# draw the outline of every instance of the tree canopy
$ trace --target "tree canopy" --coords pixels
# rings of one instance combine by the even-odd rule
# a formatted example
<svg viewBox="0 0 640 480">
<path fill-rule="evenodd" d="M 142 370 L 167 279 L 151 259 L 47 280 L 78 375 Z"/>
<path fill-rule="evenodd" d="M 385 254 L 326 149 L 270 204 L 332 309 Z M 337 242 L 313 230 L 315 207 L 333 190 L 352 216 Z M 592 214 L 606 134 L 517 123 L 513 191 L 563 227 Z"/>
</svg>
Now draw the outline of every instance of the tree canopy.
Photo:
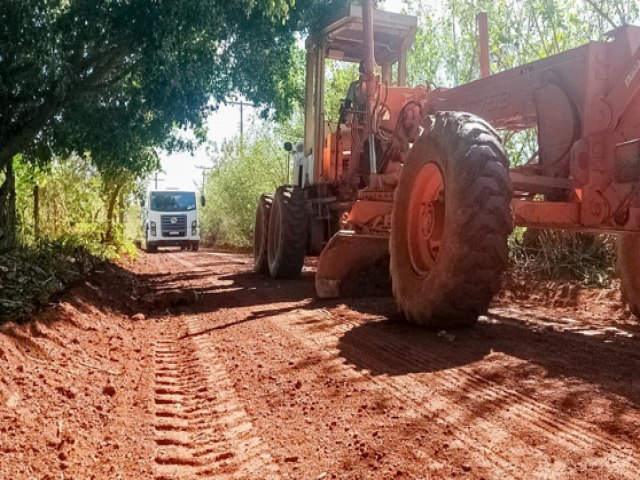
<svg viewBox="0 0 640 480">
<path fill-rule="evenodd" d="M 478 78 L 477 39 L 476 16 L 477 12 L 487 12 L 489 20 L 490 53 L 493 72 L 504 70 L 561 52 L 601 37 L 606 32 L 618 26 L 636 21 L 640 13 L 640 4 L 635 0 L 447 0 L 437 3 L 427 0 L 404 0 L 407 10 L 418 17 L 419 26 L 415 42 L 408 60 L 408 84 L 419 84 L 427 81 L 444 86 L 455 86 Z"/>
<path fill-rule="evenodd" d="M 190 0 L 179 1 L 145 0 L 2 0 L 0 7 L 0 167 L 20 151 L 32 158 L 46 158 L 50 152 L 65 153 L 79 149 L 91 151 L 94 158 L 109 156 L 125 157 L 142 146 L 166 143 L 173 128 L 189 125 L 198 127 L 202 120 L 202 108 L 209 100 L 222 101 L 232 92 L 240 92 L 252 102 L 275 107 L 280 114 L 287 114 L 295 95 L 289 69 L 294 32 L 304 27 L 302 20 L 304 12 L 321 2 L 302 2 L 294 8 L 290 0 Z"/>
<path fill-rule="evenodd" d="M 201 137 L 205 106 L 212 100 L 216 104 L 236 93 L 285 117 L 301 94 L 300 73 L 291 71 L 296 34 L 341 0 L 176 0 L 0 0 L 0 178 L 11 176 L 9 162 L 18 152 L 29 162 L 47 162 L 55 155 L 90 154 L 97 167 L 104 172 L 116 171 L 123 166 L 138 174 L 148 170 L 150 157 L 145 153 L 149 147 L 186 148 L 185 142 L 172 134 L 177 128 L 191 126 Z M 14 187 L 5 185 L 0 193 L 8 193 Z M 0 228 L 8 222 L 0 216 Z"/>
</svg>

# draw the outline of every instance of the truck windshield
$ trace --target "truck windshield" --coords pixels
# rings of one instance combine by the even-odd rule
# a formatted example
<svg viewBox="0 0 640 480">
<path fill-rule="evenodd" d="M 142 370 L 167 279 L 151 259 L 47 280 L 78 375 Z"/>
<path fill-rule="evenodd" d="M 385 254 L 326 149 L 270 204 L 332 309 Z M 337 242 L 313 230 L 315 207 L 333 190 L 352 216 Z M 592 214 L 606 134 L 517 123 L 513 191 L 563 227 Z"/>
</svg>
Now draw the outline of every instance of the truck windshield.
<svg viewBox="0 0 640 480">
<path fill-rule="evenodd" d="M 189 211 L 196 209 L 196 200 L 194 192 L 151 192 L 150 203 L 151 210 L 166 212 Z"/>
</svg>

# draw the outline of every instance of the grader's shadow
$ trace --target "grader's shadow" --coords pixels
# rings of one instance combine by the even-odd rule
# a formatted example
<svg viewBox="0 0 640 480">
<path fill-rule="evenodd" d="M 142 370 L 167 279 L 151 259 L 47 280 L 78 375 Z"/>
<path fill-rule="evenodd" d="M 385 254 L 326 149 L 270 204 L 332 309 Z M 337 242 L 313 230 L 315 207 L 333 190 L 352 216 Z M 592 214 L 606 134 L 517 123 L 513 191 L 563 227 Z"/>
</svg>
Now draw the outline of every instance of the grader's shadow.
<svg viewBox="0 0 640 480">
<path fill-rule="evenodd" d="M 473 328 L 445 331 L 430 331 L 388 320 L 378 320 L 358 325 L 344 333 L 338 343 L 339 355 L 356 369 L 369 371 L 374 375 L 400 376 L 409 374 L 443 372 L 454 369 L 463 369 L 470 377 L 477 376 L 490 382 L 508 377 L 514 388 L 523 388 L 534 372 L 546 378 L 565 379 L 578 379 L 598 389 L 627 398 L 635 407 L 640 407 L 640 340 L 638 336 L 624 337 L 606 332 L 596 337 L 574 332 L 562 332 L 545 329 L 537 329 L 511 318 L 509 323 L 497 316 L 490 315 L 488 319 L 480 322 Z"/>
<path fill-rule="evenodd" d="M 373 321 L 356 326 L 345 333 L 340 339 L 338 345 L 340 355 L 350 364 L 359 369 L 370 371 L 374 375 L 390 375 L 394 376 L 415 373 L 435 372 L 471 364 L 485 357 L 490 352 L 490 347 L 477 341 L 479 334 L 478 330 L 473 328 L 448 331 L 442 330 L 429 330 L 406 324 L 395 316 L 389 319 Z"/>
</svg>

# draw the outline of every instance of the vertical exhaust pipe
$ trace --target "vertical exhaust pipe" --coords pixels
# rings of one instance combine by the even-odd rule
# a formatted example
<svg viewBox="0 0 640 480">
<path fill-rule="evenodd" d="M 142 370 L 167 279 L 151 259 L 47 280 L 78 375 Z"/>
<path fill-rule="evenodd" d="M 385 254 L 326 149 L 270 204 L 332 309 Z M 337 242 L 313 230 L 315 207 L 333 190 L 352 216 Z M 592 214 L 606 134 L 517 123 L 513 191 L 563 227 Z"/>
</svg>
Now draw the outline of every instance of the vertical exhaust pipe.
<svg viewBox="0 0 640 480">
<path fill-rule="evenodd" d="M 486 12 L 479 12 L 476 16 L 478 35 L 478 50 L 479 56 L 480 78 L 484 78 L 491 75 L 490 68 L 489 48 L 488 25 L 488 18 Z"/>
<path fill-rule="evenodd" d="M 363 28 L 365 52 L 365 83 L 366 89 L 365 93 L 366 99 L 366 112 L 367 134 L 369 143 L 370 173 L 377 174 L 377 162 L 375 148 L 375 142 L 373 121 L 376 91 L 375 62 L 374 47 L 375 49 L 373 24 L 374 6 L 372 0 L 363 0 L 362 4 L 363 14 Z"/>
</svg>

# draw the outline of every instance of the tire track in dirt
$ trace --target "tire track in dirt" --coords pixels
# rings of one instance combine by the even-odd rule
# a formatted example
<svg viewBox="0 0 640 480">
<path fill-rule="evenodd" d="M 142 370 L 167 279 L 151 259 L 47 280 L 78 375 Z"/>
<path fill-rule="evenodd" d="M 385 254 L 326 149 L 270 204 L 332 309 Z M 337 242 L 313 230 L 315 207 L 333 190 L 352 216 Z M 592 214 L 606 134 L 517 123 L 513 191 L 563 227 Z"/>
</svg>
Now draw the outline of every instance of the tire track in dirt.
<svg viewBox="0 0 640 480">
<path fill-rule="evenodd" d="M 412 381 L 394 379 L 384 376 L 374 376 L 374 372 L 358 371 L 345 364 L 334 347 L 337 339 L 326 336 L 320 336 L 318 332 L 299 328 L 295 323 L 302 316 L 313 316 L 314 312 L 297 310 L 275 318 L 269 318 L 270 323 L 315 354 L 323 358 L 323 368 L 355 380 L 363 379 L 376 385 L 406 406 L 406 416 L 415 418 L 426 417 L 433 421 L 444 431 L 450 433 L 452 447 L 460 446 L 469 453 L 469 459 L 487 471 L 498 473 L 493 478 L 497 479 L 514 478 L 526 478 L 530 471 L 522 469 L 519 465 L 517 459 L 512 460 L 508 455 L 502 455 L 492 448 L 493 438 L 491 434 L 492 425 L 487 425 L 482 440 L 486 440 L 487 444 L 479 443 L 480 437 L 466 431 L 455 429 L 460 422 L 460 418 L 446 412 L 450 407 L 445 399 L 435 391 L 429 391 L 429 399 L 415 394 L 415 390 L 425 390 L 424 386 Z M 380 371 L 384 369 L 382 362 L 367 355 L 367 362 L 380 364 Z"/>
<path fill-rule="evenodd" d="M 412 415 L 431 418 L 444 429 L 452 430 L 452 442 L 462 443 L 478 465 L 496 473 L 496 478 L 514 477 L 583 475 L 585 465 L 590 478 L 622 478 L 636 478 L 640 465 L 637 450 L 625 439 L 608 434 L 597 426 L 581 419 L 569 417 L 553 406 L 539 401 L 529 393 L 504 385 L 471 366 L 452 366 L 435 355 L 424 351 L 393 335 L 380 338 L 366 329 L 356 329 L 368 322 L 355 312 L 352 320 L 319 308 L 314 310 L 297 310 L 268 318 L 269 323 L 314 352 L 324 357 L 323 367 L 335 369 L 352 378 L 362 377 L 389 392 L 397 399 L 413 408 Z M 301 302 L 283 302 L 283 292 L 268 288 L 253 293 L 269 303 L 277 302 L 279 307 L 301 308 Z M 343 347 L 351 349 L 349 362 L 367 366 L 371 373 L 343 363 L 338 346 L 342 339 Z M 494 365 L 490 360 L 484 364 L 497 368 L 500 374 L 526 366 L 529 362 L 516 365 Z M 207 268 L 207 261 L 201 260 L 188 267 Z M 220 272 L 211 270 L 212 276 L 225 275 Z M 530 329 L 530 325 L 518 324 L 519 328 Z M 422 368 L 430 374 L 414 373 Z M 387 374 L 395 371 L 404 372 L 400 375 Z M 615 465 L 615 473 L 607 473 Z M 487 405 L 496 407 L 482 409 Z"/>
<path fill-rule="evenodd" d="M 361 335 L 355 343 L 351 337 L 349 345 L 372 370 L 371 380 L 392 390 L 395 396 L 414 406 L 420 413 L 436 413 L 435 420 L 459 427 L 452 433 L 474 450 L 479 448 L 492 457 L 494 469 L 497 465 L 505 473 L 518 477 L 535 472 L 519 470 L 517 456 L 527 457 L 529 465 L 534 458 L 539 466 L 546 466 L 550 475 L 566 473 L 567 465 L 560 460 L 549 466 L 547 461 L 561 451 L 571 451 L 573 455 L 586 461 L 592 466 L 605 472 L 613 465 L 623 470 L 626 478 L 637 478 L 640 464 L 632 445 L 620 445 L 620 440 L 594 431 L 585 422 L 559 418 L 554 409 L 537 401 L 529 396 L 505 387 L 464 367 L 452 370 L 438 358 L 399 342 L 393 343 L 386 337 L 384 342 L 372 335 Z M 344 333 L 361 324 L 350 322 L 325 325 L 326 328 L 318 328 L 317 320 L 322 311 L 298 311 L 282 316 L 273 325 L 293 331 L 304 344 L 321 351 L 335 368 L 350 368 L 342 363 L 336 346 Z M 465 403 L 493 402 L 498 405 L 507 403 L 509 407 L 494 414 L 474 416 L 472 426 L 465 416 Z M 404 366 L 413 369 L 421 365 L 432 369 L 438 366 L 442 371 L 430 374 L 428 384 L 409 373 L 394 378 L 383 374 L 393 368 Z M 457 392 L 459 402 L 453 404 L 448 392 Z M 508 458 L 498 452 L 502 444 L 502 450 L 508 449 Z M 532 445 L 533 434 L 542 438 Z M 601 452 L 600 458 L 594 461 L 594 452 Z M 486 445 L 479 445 L 479 439 L 486 440 Z M 310 329 L 308 320 L 314 320 Z M 325 318 L 331 314 L 325 311 Z M 466 430 L 460 429 L 465 424 Z"/>
<path fill-rule="evenodd" d="M 198 319 L 192 318 L 184 320 L 183 328 L 171 327 L 169 323 L 161 324 L 165 329 L 159 334 L 154 346 L 155 362 L 154 421 L 156 450 L 155 461 L 155 480 L 163 480 L 185 478 L 277 478 L 278 470 L 265 446 L 255 434 L 253 427 L 221 365 L 199 340 L 189 337 L 190 327 Z M 175 325 L 175 316 L 170 322 Z"/>
<path fill-rule="evenodd" d="M 420 404 L 426 404 L 425 399 L 408 393 L 415 389 L 415 385 L 409 385 L 406 389 L 391 382 L 380 381 L 380 378 L 364 374 L 344 365 L 338 356 L 337 350 L 331 352 L 331 343 L 337 343 L 337 336 L 324 345 L 318 342 L 317 333 L 286 328 L 278 321 L 284 317 L 289 319 L 293 316 L 303 315 L 307 318 L 314 318 L 320 311 L 295 310 L 289 314 L 275 318 L 269 317 L 269 322 L 285 334 L 287 329 L 295 341 L 301 343 L 311 351 L 322 355 L 326 359 L 325 367 L 337 369 L 348 378 L 358 379 L 365 378 L 386 390 L 406 405 L 418 405 L 413 410 L 412 415 L 416 417 L 436 412 L 439 416 L 446 405 L 446 399 L 437 404 L 432 397 L 428 402 L 431 409 L 420 408 Z M 481 466 L 490 471 L 501 471 L 500 478 L 523 478 L 529 471 L 521 469 L 516 462 L 512 461 L 506 456 L 500 456 L 493 449 L 477 444 L 477 439 L 465 432 L 459 432 L 458 437 L 461 442 L 467 445 L 466 449 L 470 451 L 479 450 L 483 452 L 483 456 L 473 459 Z M 274 292 L 269 289 L 262 292 L 254 292 L 269 305 L 277 302 L 280 308 L 287 306 L 293 309 L 300 307 L 300 303 L 282 303 L 281 292 Z M 181 257 L 173 257 L 179 264 L 185 267 L 193 269 L 206 267 L 201 262 L 196 263 L 197 259 Z M 444 429 L 448 429 L 461 420 L 450 418 L 444 419 L 434 415 L 435 421 Z M 492 438 L 490 430 L 494 427 L 487 422 L 485 435 L 489 442 Z M 342 324 L 337 327 L 343 330 L 339 335 L 351 329 L 354 325 Z M 220 272 L 215 271 L 214 275 L 219 276 Z M 291 326 L 287 320 L 286 327 Z M 319 353 L 318 346 L 322 347 Z"/>
<path fill-rule="evenodd" d="M 278 467 L 272 458 L 268 447 L 258 435 L 242 403 L 239 399 L 227 372 L 219 359 L 214 347 L 206 336 L 198 335 L 202 328 L 203 321 L 202 317 L 188 317 L 184 320 L 185 332 L 184 337 L 189 338 L 194 347 L 200 364 L 207 373 L 207 383 L 213 387 L 217 394 L 216 408 L 223 426 L 225 442 L 234 453 L 232 464 L 235 469 L 234 478 L 278 478 Z"/>
<path fill-rule="evenodd" d="M 440 358 L 413 347 L 400 339 L 395 342 L 389 342 L 389 337 L 382 340 L 376 335 L 356 333 L 350 337 L 349 344 L 366 364 L 379 366 L 376 375 L 403 368 L 408 371 L 424 366 L 428 370 L 441 370 L 430 373 L 428 384 L 413 373 L 404 374 L 401 378 L 394 378 L 396 382 L 407 383 L 406 391 L 416 391 L 415 381 L 424 387 L 440 390 L 457 394 L 456 400 L 472 405 L 479 404 L 510 405 L 496 414 L 486 413 L 482 417 L 489 417 L 486 432 L 491 439 L 496 426 L 491 422 L 496 419 L 509 426 L 504 438 L 515 438 L 515 442 L 508 443 L 512 450 L 520 442 L 511 434 L 516 431 L 523 433 L 529 444 L 523 444 L 521 450 L 528 458 L 537 454 L 542 464 L 550 456 L 555 456 L 554 447 L 572 451 L 578 457 L 600 458 L 596 461 L 591 460 L 590 465 L 606 470 L 612 465 L 620 465 L 627 473 L 627 478 L 636 478 L 635 472 L 640 471 L 640 458 L 631 444 L 620 445 L 620 439 L 595 431 L 593 425 L 575 418 L 561 418 L 554 407 L 541 403 L 531 396 L 505 386 L 466 367 L 458 367 L 454 370 Z M 293 324 L 302 330 L 295 335 L 303 340 L 315 339 L 315 343 L 324 350 L 335 352 L 334 364 L 341 365 L 335 346 L 346 333 L 363 324 L 362 321 L 347 321 L 335 318 L 320 327 L 318 318 L 330 319 L 332 315 L 327 309 L 314 310 L 295 310 L 286 316 L 303 317 Z M 264 292 L 264 297 L 277 302 L 278 296 Z M 426 399 L 414 398 L 414 401 L 434 403 L 433 398 Z M 443 404 L 451 403 L 451 398 L 442 398 Z M 532 452 L 531 440 L 535 441 L 534 448 L 541 452 Z M 278 322 L 271 322 L 278 326 L 284 326 Z M 537 441 L 532 435 L 538 435 Z M 507 459 L 506 466 L 511 465 Z"/>
</svg>

